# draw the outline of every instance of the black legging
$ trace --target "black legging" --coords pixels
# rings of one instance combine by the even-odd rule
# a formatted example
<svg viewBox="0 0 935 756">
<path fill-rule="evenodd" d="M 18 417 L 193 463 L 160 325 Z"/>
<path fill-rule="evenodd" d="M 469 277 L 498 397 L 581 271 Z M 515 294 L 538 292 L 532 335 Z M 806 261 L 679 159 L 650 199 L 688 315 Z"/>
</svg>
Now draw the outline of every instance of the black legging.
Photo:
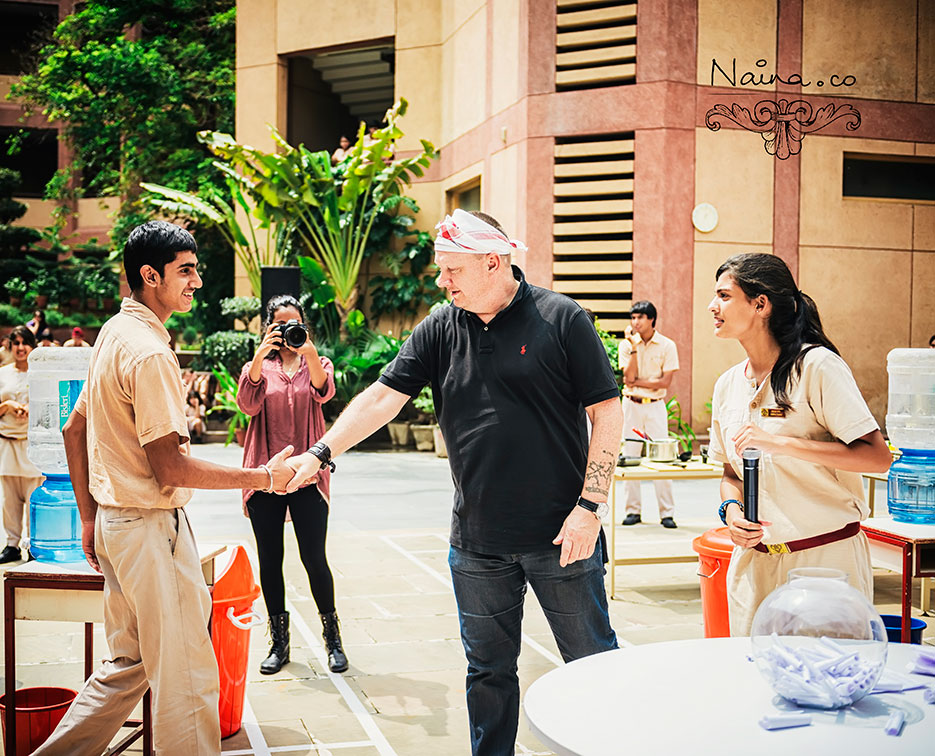
<svg viewBox="0 0 935 756">
<path fill-rule="evenodd" d="M 287 505 L 290 511 L 302 562 L 307 572 L 312 593 L 320 613 L 326 614 L 335 611 L 333 576 L 326 559 L 325 546 L 327 529 L 328 507 L 317 488 L 313 485 L 285 495 L 256 492 L 248 500 L 247 505 L 257 544 L 260 572 L 260 582 L 268 613 L 272 616 L 285 613 L 285 590 L 283 573 L 285 516 Z"/>
</svg>

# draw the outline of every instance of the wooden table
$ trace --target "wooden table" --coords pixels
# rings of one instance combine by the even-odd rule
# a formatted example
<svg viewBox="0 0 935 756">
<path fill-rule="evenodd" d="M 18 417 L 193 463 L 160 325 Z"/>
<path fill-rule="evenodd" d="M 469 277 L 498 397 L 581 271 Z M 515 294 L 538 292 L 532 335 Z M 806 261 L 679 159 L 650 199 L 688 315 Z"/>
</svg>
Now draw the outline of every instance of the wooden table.
<svg viewBox="0 0 935 756">
<path fill-rule="evenodd" d="M 615 567 L 619 565 L 638 565 L 695 562 L 698 555 L 684 555 L 631 557 L 619 559 L 616 556 L 616 529 L 619 525 L 616 514 L 616 483 L 620 481 L 639 480 L 637 481 L 720 479 L 723 473 L 723 466 L 716 464 L 702 463 L 699 458 L 694 458 L 684 466 L 679 464 L 644 462 L 637 466 L 616 467 L 609 497 L 609 548 L 610 596 L 612 600 L 615 596 Z"/>
<path fill-rule="evenodd" d="M 4 573 L 4 627 L 5 693 L 7 702 L 15 702 L 15 620 L 71 621 L 84 623 L 84 666 L 85 678 L 90 677 L 95 668 L 93 656 L 93 622 L 103 622 L 103 598 L 104 578 L 85 562 L 61 564 L 32 561 L 7 569 Z M 110 750 L 111 755 L 120 753 L 142 736 L 144 754 L 153 754 L 150 702 L 150 690 L 143 696 L 143 720 L 128 720 L 125 726 L 137 728 Z M 214 584 L 215 560 L 227 546 L 199 546 L 199 553 L 206 582 L 209 586 Z M 13 753 L 16 749 L 10 747 L 16 740 L 15 705 L 6 705 L 5 753 Z"/>
<path fill-rule="evenodd" d="M 705 753 L 758 756 L 781 756 L 835 753 L 851 756 L 916 755 L 933 753 L 935 741 L 935 707 L 923 701 L 923 690 L 871 694 L 851 706 L 832 711 L 810 710 L 813 724 L 795 729 L 767 731 L 758 726 L 759 718 L 797 709 L 777 696 L 747 656 L 752 651 L 749 637 L 650 643 L 596 654 L 556 668 L 535 680 L 524 695 L 523 708 L 531 731 L 558 756 L 604 756 L 633 753 L 642 756 L 680 756 Z M 905 666 L 918 655 L 918 646 L 889 644 L 886 670 L 912 678 L 913 682 L 931 685 L 933 677 L 907 674 Z M 897 709 L 905 714 L 905 725 L 899 738 L 885 735 L 884 724 Z"/>
<path fill-rule="evenodd" d="M 897 522 L 887 517 L 873 517 L 863 521 L 861 526 L 869 541 L 872 564 L 900 573 L 903 581 L 902 592 L 902 623 L 901 638 L 903 643 L 908 643 L 910 638 L 912 587 L 912 577 L 935 578 L 935 525 L 923 525 Z"/>
</svg>

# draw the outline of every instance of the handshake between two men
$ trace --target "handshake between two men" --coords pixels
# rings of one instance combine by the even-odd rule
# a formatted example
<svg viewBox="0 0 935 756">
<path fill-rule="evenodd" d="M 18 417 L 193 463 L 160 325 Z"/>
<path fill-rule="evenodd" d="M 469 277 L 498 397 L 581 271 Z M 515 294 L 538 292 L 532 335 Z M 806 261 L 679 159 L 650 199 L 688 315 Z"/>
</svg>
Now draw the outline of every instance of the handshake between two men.
<svg viewBox="0 0 935 756">
<path fill-rule="evenodd" d="M 293 455 L 294 447 L 289 445 L 273 456 L 267 464 L 261 466 L 269 475 L 269 486 L 266 490 L 280 495 L 290 493 L 308 485 L 315 483 L 322 466 L 321 460 L 309 452 Z"/>
</svg>

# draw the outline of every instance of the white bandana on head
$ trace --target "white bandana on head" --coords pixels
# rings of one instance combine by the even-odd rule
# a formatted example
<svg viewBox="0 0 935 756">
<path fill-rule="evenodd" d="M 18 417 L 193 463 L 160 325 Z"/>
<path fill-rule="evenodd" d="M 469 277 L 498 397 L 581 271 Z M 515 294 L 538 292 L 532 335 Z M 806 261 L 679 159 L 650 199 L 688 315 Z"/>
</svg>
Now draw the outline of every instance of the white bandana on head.
<svg viewBox="0 0 935 756">
<path fill-rule="evenodd" d="M 481 254 L 510 254 L 514 251 L 526 251 L 526 246 L 522 241 L 509 239 L 494 227 L 473 215 L 457 208 L 452 215 L 448 216 L 435 227 L 438 232 L 434 245 L 436 251 Z"/>
</svg>

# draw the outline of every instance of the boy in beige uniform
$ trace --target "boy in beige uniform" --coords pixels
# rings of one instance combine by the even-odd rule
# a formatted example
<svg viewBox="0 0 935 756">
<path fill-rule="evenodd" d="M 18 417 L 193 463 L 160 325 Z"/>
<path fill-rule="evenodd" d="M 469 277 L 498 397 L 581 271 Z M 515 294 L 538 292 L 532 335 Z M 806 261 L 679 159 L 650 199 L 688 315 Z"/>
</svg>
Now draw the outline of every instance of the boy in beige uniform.
<svg viewBox="0 0 935 756">
<path fill-rule="evenodd" d="M 675 343 L 654 329 L 657 315 L 655 306 L 650 301 L 638 301 L 631 307 L 631 324 L 632 334 L 620 342 L 618 349 L 618 364 L 624 375 L 623 403 L 624 417 L 624 437 L 635 437 L 634 427 L 656 441 L 668 438 L 668 419 L 665 397 L 675 371 L 679 369 L 678 355 Z M 675 529 L 672 481 L 654 481 L 661 525 Z M 621 524 L 632 525 L 641 522 L 641 498 L 639 481 L 629 480 L 626 484 L 626 516 Z M 643 444 L 626 440 L 623 450 L 627 456 L 640 456 Z"/>
<path fill-rule="evenodd" d="M 195 241 L 187 231 L 157 220 L 132 231 L 123 254 L 133 295 L 101 331 L 91 362 L 88 381 L 64 430 L 69 467 L 82 520 L 84 549 L 89 562 L 104 575 L 105 626 L 111 657 L 89 679 L 55 731 L 36 754 L 102 754 L 146 690 L 151 687 L 155 749 L 157 753 L 198 756 L 220 753 L 217 667 L 207 627 L 212 603 L 202 575 L 196 543 L 183 507 L 191 499 L 191 488 L 283 488 L 291 475 L 280 453 L 265 468 L 245 470 L 224 467 L 190 458 L 183 388 L 177 358 L 170 348 L 164 322 L 173 311 L 187 311 L 201 280 L 196 270 Z"/>
</svg>

